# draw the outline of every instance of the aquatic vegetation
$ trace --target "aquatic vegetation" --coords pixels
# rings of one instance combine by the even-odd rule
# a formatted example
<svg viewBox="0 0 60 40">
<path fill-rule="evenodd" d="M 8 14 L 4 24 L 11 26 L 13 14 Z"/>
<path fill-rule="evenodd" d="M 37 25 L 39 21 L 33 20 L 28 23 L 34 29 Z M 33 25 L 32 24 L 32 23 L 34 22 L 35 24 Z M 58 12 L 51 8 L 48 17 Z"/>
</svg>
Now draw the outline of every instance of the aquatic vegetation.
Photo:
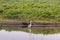
<svg viewBox="0 0 60 40">
<path fill-rule="evenodd" d="M 60 33 L 60 27 L 38 27 L 30 29 L 32 30 L 32 33 L 39 33 L 37 34 L 41 33 L 42 35 L 42 33 L 45 34 L 51 34 L 56 33 Z"/>
<path fill-rule="evenodd" d="M 38 34 L 49 34 L 60 33 L 60 27 L 34 27 L 32 28 L 31 29 L 31 33 Z M 15 27 L 0 27 L 0 30 L 3 30 L 1 29 L 8 31 L 24 31 L 29 33 L 28 28 Z"/>
</svg>

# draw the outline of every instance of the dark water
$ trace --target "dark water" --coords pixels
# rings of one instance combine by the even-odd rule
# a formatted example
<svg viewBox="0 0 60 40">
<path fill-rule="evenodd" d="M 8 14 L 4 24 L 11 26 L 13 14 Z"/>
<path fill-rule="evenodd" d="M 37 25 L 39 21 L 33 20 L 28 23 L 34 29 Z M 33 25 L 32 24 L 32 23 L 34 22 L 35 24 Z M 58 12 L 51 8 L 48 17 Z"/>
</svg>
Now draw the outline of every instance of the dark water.
<svg viewBox="0 0 60 40">
<path fill-rule="evenodd" d="M 43 34 L 33 34 L 21 31 L 12 31 L 8 32 L 10 31 L 0 30 L 0 40 L 60 40 L 60 34 L 45 34 L 47 35 Z"/>
</svg>

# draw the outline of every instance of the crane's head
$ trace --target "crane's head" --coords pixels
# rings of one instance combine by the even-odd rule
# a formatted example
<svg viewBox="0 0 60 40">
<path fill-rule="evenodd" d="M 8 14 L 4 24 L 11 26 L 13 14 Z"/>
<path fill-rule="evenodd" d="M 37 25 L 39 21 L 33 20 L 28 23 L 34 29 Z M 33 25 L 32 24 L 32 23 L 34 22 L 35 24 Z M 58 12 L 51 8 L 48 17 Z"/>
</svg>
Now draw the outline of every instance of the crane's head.
<svg viewBox="0 0 60 40">
<path fill-rule="evenodd" d="M 30 21 L 30 25 L 32 22 L 33 21 Z"/>
</svg>

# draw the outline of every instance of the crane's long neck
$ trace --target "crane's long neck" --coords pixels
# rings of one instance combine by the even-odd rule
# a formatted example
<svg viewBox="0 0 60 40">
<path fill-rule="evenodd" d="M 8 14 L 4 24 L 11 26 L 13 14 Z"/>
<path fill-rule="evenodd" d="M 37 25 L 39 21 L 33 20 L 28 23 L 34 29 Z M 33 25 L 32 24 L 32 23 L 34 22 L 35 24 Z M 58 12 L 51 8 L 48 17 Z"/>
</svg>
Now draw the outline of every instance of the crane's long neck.
<svg viewBox="0 0 60 40">
<path fill-rule="evenodd" d="M 30 21 L 30 26 L 32 23 L 32 21 Z"/>
</svg>

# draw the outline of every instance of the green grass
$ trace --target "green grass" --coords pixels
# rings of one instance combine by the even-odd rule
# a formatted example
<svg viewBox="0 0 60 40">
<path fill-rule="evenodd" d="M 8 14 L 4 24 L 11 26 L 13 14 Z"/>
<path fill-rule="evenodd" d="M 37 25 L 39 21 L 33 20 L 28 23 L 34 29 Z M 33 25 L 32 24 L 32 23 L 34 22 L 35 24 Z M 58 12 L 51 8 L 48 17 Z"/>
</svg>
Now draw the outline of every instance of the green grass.
<svg viewBox="0 0 60 40">
<path fill-rule="evenodd" d="M 5 22 L 5 21 L 8 22 L 9 20 L 11 21 L 17 19 L 16 21 L 20 20 L 19 21 L 29 21 L 29 20 L 38 21 L 41 22 L 42 21 L 42 22 L 60 22 L 60 0 L 0 0 L 0 18 L 1 19 L 0 22 Z M 3 20 L 4 19 L 4 20 Z M 6 21 L 7 20 L 7 21 Z"/>
</svg>

